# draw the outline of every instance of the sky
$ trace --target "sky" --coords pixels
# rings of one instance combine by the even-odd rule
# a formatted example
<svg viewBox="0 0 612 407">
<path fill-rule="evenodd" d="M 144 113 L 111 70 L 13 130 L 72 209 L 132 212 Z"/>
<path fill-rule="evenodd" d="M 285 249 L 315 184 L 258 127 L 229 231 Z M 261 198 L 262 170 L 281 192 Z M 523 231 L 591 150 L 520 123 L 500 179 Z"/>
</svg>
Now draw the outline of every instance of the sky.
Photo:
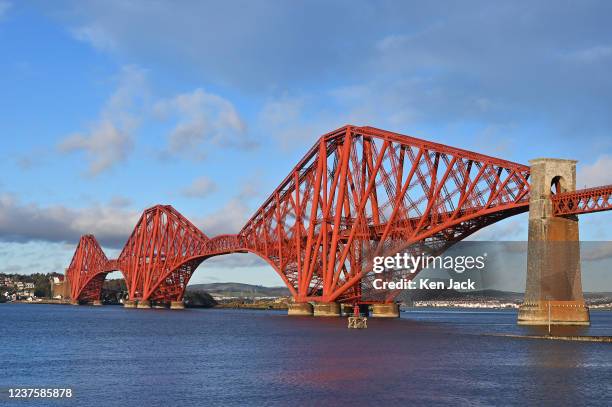
<svg viewBox="0 0 612 407">
<path fill-rule="evenodd" d="M 172 205 L 209 235 L 236 233 L 320 135 L 346 124 L 369 125 L 527 164 L 530 159 L 541 157 L 578 159 L 578 187 L 612 184 L 612 14 L 612 3 L 604 1 L 457 2 L 369 1 L 72 1 L 0 1 L 0 272 L 61 272 L 68 266 L 80 234 L 95 233 L 109 257 L 118 254 L 143 210 L 158 203 Z M 230 281 L 281 286 L 282 280 L 256 255 L 236 254 L 208 260 L 194 274 L 192 283 Z M 475 239 L 526 240 L 528 220 L 524 214 L 481 230 Z M 612 241 L 612 212 L 582 216 L 580 233 L 583 240 Z M 603 287 L 612 292 L 612 275 L 583 275 L 585 289 Z"/>
</svg>

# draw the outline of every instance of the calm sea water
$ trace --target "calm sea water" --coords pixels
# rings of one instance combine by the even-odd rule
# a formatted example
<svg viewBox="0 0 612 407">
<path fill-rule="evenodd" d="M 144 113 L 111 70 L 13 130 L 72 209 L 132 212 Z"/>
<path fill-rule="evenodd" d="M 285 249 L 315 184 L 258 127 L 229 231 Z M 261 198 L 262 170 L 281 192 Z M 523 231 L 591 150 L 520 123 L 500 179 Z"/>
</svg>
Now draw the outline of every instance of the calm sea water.
<svg viewBox="0 0 612 407">
<path fill-rule="evenodd" d="M 81 406 L 256 406 L 427 405 L 610 405 L 612 401 L 612 344 L 518 339 L 482 335 L 493 333 L 533 333 L 515 325 L 516 313 L 512 311 L 453 311 L 419 310 L 402 314 L 401 320 L 369 320 L 368 330 L 347 330 L 345 319 L 288 318 L 283 312 L 238 310 L 139 310 L 110 306 L 103 307 L 1 304 L 0 313 L 0 405 Z M 73 389 L 74 398 L 63 400 L 7 400 L 6 391 L 10 387 L 56 387 Z M 612 335 L 612 312 L 592 312 L 592 327 L 582 332 L 593 335 Z"/>
</svg>

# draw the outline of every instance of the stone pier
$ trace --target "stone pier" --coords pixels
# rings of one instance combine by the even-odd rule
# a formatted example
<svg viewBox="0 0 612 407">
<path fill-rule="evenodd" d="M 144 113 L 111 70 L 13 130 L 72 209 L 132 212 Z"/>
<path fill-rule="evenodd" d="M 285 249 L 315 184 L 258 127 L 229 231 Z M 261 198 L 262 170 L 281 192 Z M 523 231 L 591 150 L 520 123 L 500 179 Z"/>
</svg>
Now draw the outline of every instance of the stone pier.
<svg viewBox="0 0 612 407">
<path fill-rule="evenodd" d="M 322 302 L 320 303 L 315 303 L 314 307 L 314 311 L 313 315 L 316 317 L 340 317 L 340 304 L 335 302 Z"/>
<path fill-rule="evenodd" d="M 151 308 L 151 301 L 147 300 L 139 300 L 137 306 L 137 308 L 142 309 L 147 309 Z"/>
<path fill-rule="evenodd" d="M 123 304 L 124 308 L 136 308 L 136 301 L 130 300 L 124 300 Z"/>
<path fill-rule="evenodd" d="M 184 309 L 185 307 L 183 301 L 171 301 L 170 305 L 170 309 L 175 310 L 180 309 Z"/>
<path fill-rule="evenodd" d="M 307 302 L 301 303 L 288 303 L 288 316 L 313 316 L 313 306 Z"/>
<path fill-rule="evenodd" d="M 103 304 L 101 300 L 94 300 L 92 304 L 94 306 L 102 306 Z"/>
<path fill-rule="evenodd" d="M 556 217 L 552 215 L 551 194 L 571 191 L 575 190 L 576 161 L 555 159 L 531 159 L 531 182 L 528 239 L 528 257 L 526 285 L 524 302 L 519 309 L 518 325 L 547 325 L 549 321 L 553 325 L 589 325 L 589 312 L 584 302 L 581 281 L 578 217 L 574 216 Z"/>
<path fill-rule="evenodd" d="M 378 318 L 399 318 L 400 314 L 399 313 L 399 305 L 395 303 L 383 303 L 379 304 L 372 304 L 372 311 L 371 316 Z"/>
</svg>

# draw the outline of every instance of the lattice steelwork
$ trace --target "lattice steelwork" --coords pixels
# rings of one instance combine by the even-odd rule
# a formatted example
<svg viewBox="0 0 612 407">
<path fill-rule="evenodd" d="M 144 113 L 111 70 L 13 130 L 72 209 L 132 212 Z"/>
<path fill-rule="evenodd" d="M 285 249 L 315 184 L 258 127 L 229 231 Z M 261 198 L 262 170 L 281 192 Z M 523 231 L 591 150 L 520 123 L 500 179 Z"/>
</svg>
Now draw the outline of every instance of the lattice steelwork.
<svg viewBox="0 0 612 407">
<path fill-rule="evenodd" d="M 553 195 L 551 196 L 553 212 L 554 216 L 576 215 L 576 214 L 596 212 L 612 209 L 612 185 L 598 187 L 579 190 Z"/>
<path fill-rule="evenodd" d="M 75 300 L 90 301 L 99 300 L 103 282 L 107 272 L 107 268 L 108 260 L 101 247 L 93 235 L 84 235 L 80 239 L 70 264 L 66 272 L 66 279 L 70 285 L 70 290 L 71 298 Z"/>
<path fill-rule="evenodd" d="M 297 301 L 345 301 L 364 300 L 361 281 L 370 274 L 367 260 L 375 253 L 394 248 L 404 248 L 414 243 L 426 241 L 437 251 L 442 251 L 450 245 L 488 224 L 528 209 L 529 167 L 518 164 L 369 127 L 347 126 L 322 137 L 247 223 L 240 233 L 246 240 L 247 248 L 271 260 L 274 266 L 286 279 L 286 283 Z"/>
<path fill-rule="evenodd" d="M 106 260 L 98 245 L 80 242 L 68 273 L 74 298 L 85 299 L 83 294 L 98 291 L 107 272 L 119 269 L 125 276 L 130 299 L 161 301 L 181 300 L 186 286 L 195 268 L 208 257 L 235 252 L 252 252 L 266 260 L 283 279 L 296 301 L 344 302 L 391 301 L 397 293 L 389 292 L 376 296 L 370 291 L 372 274 L 369 261 L 373 255 L 400 250 L 426 250 L 430 253 L 441 253 L 453 244 L 487 225 L 529 209 L 529 167 L 476 153 L 369 127 L 346 126 L 321 137 L 305 156 L 256 212 L 237 235 L 223 235 L 211 239 L 170 206 L 156 206 L 145 211 L 117 260 Z"/>
</svg>

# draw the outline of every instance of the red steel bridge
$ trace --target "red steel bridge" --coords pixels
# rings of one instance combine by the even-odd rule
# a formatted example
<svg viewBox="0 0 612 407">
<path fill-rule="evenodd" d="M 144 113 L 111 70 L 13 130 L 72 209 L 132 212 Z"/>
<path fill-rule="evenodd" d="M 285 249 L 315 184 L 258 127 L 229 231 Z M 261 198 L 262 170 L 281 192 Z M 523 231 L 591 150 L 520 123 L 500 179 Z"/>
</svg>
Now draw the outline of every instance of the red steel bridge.
<svg viewBox="0 0 612 407">
<path fill-rule="evenodd" d="M 66 273 L 72 301 L 87 302 L 99 300 L 104 279 L 109 272 L 119 270 L 124 276 L 130 300 L 160 302 L 181 301 L 187 284 L 199 264 L 211 257 L 231 253 L 251 252 L 264 259 L 282 278 L 296 302 L 391 302 L 397 293 L 391 292 L 375 299 L 369 290 L 372 273 L 368 261 L 373 254 L 415 246 L 439 253 L 480 229 L 503 219 L 529 210 L 530 190 L 530 167 L 493 157 L 370 127 L 358 127 L 349 125 L 322 136 L 247 222 L 238 234 L 209 237 L 171 206 L 159 205 L 145 210 L 117 259 L 108 259 L 93 235 L 82 236 Z M 551 197 L 554 216 L 566 216 L 612 209 L 612 185 L 590 189 L 556 194 Z"/>
</svg>

